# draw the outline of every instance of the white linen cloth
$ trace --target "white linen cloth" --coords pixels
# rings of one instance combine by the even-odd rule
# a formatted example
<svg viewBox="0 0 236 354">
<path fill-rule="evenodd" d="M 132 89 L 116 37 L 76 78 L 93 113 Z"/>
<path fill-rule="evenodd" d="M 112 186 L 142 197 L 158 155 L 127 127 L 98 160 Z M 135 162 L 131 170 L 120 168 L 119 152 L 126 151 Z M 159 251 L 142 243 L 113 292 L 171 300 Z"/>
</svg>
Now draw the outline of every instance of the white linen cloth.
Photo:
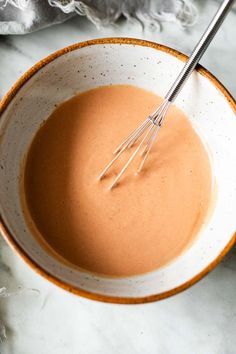
<svg viewBox="0 0 236 354">
<path fill-rule="evenodd" d="M 122 16 L 131 21 L 137 21 L 143 26 L 149 25 L 160 27 L 161 23 L 166 21 L 170 22 L 174 22 L 184 27 L 191 26 L 196 22 L 197 16 L 197 9 L 193 0 L 86 0 L 82 1 L 76 0 L 0 0 L 0 34 L 22 34 L 35 31 L 42 28 L 58 23 L 62 22 L 75 15 L 85 16 L 97 26 L 104 26 L 114 24 Z"/>
</svg>

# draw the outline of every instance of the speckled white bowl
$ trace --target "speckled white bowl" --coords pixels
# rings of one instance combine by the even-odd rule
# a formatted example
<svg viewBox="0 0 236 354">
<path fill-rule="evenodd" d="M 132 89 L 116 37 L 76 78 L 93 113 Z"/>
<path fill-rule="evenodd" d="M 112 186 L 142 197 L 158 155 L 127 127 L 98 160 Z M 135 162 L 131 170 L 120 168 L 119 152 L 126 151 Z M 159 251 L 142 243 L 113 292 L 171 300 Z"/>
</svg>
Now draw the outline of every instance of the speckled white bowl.
<svg viewBox="0 0 236 354">
<path fill-rule="evenodd" d="M 0 204 L 1 230 L 5 238 L 18 254 L 22 256 L 30 266 L 51 281 L 64 288 L 77 294 L 102 301 L 122 303 L 139 303 L 156 300 L 175 294 L 193 284 L 212 269 L 222 258 L 234 243 L 236 236 L 236 135 L 235 102 L 226 90 L 211 74 L 201 67 L 191 77 L 175 103 L 185 112 L 208 145 L 212 161 L 214 174 L 217 184 L 217 195 L 215 207 L 207 223 L 192 246 L 184 253 L 167 266 L 144 275 L 122 278 L 100 277 L 86 272 L 75 270 L 61 263 L 45 252 L 30 232 L 24 219 L 20 199 L 19 179 L 21 164 L 34 135 L 42 122 L 50 115 L 56 104 L 60 103 L 74 95 L 78 91 L 84 91 L 101 85 L 118 84 L 133 84 L 164 96 L 186 59 L 184 55 L 164 46 L 135 39 L 115 38 L 97 40 L 81 43 L 65 48 L 38 63 L 21 78 L 4 98 L 0 105 L 0 163 Z"/>
</svg>

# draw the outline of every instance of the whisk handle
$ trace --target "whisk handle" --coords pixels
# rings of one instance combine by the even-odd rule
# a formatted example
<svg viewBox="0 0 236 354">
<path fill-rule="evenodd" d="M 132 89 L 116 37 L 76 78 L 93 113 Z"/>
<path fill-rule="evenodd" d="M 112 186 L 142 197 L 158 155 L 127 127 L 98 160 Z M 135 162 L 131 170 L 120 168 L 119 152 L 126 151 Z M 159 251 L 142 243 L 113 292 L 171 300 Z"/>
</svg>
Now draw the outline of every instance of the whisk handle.
<svg viewBox="0 0 236 354">
<path fill-rule="evenodd" d="M 201 58 L 211 42 L 217 32 L 230 9 L 233 4 L 234 0 L 224 0 L 214 17 L 194 49 L 188 60 L 184 66 L 176 80 L 169 91 L 165 97 L 167 101 L 173 102 L 181 90 L 183 86 Z"/>
</svg>

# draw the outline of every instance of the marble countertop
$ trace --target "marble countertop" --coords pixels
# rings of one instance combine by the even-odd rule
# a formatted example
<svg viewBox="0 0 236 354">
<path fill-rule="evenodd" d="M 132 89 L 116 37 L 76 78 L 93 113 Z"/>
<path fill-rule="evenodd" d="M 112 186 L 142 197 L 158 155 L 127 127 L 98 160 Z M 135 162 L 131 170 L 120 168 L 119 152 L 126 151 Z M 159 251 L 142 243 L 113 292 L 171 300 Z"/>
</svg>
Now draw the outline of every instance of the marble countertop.
<svg viewBox="0 0 236 354">
<path fill-rule="evenodd" d="M 7 338 L 0 345 L 0 354 L 7 354 L 120 354 L 229 354 L 236 354 L 236 247 L 229 253 L 217 268 L 201 281 L 185 292 L 163 301 L 144 305 L 114 305 L 100 303 L 74 296 L 53 285 L 36 274 L 9 248 L 0 235 L 0 288 L 5 285 L 9 292 L 17 293 L 9 297 L 0 298 L 0 319 L 5 323 Z M 74 18 L 66 23 L 24 36 L 0 37 L 0 99 L 20 75 L 37 61 L 60 48 L 76 42 L 98 37 L 119 36 L 137 37 L 159 42 L 188 54 L 217 7 L 214 1 L 200 2 L 200 14 L 198 24 L 194 27 L 185 31 L 173 24 L 165 24 L 162 31 L 141 30 L 139 26 L 122 21 L 119 26 L 98 30 L 83 18 Z M 221 80 L 226 87 L 236 96 L 235 63 L 236 55 L 236 13 L 232 11 L 201 63 Z"/>
</svg>

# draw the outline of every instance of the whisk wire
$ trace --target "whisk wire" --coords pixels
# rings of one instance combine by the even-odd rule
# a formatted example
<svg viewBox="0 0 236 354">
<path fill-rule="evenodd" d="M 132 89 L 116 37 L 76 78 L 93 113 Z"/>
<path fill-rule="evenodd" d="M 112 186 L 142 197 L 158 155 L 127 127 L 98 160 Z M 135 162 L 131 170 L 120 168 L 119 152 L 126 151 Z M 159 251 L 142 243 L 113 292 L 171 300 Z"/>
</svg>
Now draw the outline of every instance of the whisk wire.
<svg viewBox="0 0 236 354">
<path fill-rule="evenodd" d="M 133 153 L 124 166 L 116 177 L 112 184 L 111 185 L 109 189 L 112 189 L 118 182 L 118 181 L 127 169 L 132 161 L 135 157 L 143 145 L 143 144 L 147 137 L 151 132 L 154 126 L 155 125 L 151 125 L 147 131 L 144 137 L 141 142 Z"/>
<path fill-rule="evenodd" d="M 149 121 L 148 117 L 143 123 L 130 134 L 126 137 L 116 149 L 113 153 L 114 155 L 118 153 L 123 147 L 127 142 L 128 142 L 127 148 L 130 142 L 134 137 L 139 135 L 142 131 L 146 129 L 146 126 Z"/>
<path fill-rule="evenodd" d="M 116 177 L 109 189 L 112 189 L 118 182 L 121 177 L 127 169 L 133 160 L 141 149 L 143 146 L 143 150 L 141 154 L 143 157 L 138 169 L 137 170 L 137 174 L 141 171 L 146 160 L 150 152 L 162 123 L 165 115 L 169 107 L 170 101 L 164 100 L 157 110 L 152 113 L 142 124 L 127 136 L 115 150 L 113 154 L 115 155 L 114 157 L 103 170 L 99 177 L 100 181 L 106 174 L 111 167 L 119 158 L 123 152 L 127 149 L 131 148 L 139 139 L 145 132 L 145 134 L 142 140 Z"/>
<path fill-rule="evenodd" d="M 161 126 L 159 125 L 158 124 L 155 128 L 153 133 L 146 145 L 143 155 L 144 155 L 139 166 L 137 170 L 137 173 L 140 173 L 143 168 L 145 162 L 148 156 L 155 141 L 157 135 L 159 131 Z"/>
</svg>

